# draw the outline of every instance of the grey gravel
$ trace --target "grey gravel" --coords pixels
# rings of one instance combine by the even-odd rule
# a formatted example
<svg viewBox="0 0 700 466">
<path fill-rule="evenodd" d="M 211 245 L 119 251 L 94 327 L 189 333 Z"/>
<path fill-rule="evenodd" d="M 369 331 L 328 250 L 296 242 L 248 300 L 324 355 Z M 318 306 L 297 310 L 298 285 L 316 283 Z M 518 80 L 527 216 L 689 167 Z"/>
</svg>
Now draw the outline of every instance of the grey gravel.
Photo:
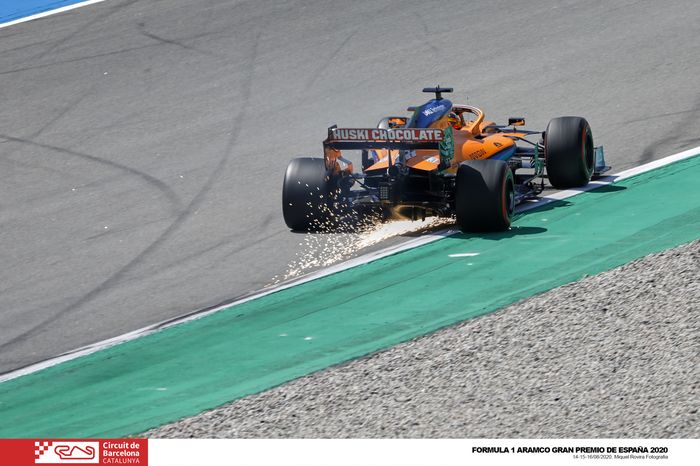
<svg viewBox="0 0 700 466">
<path fill-rule="evenodd" d="M 646 257 L 616 269 L 550 291 L 486 315 L 351 362 L 339 365 L 190 418 L 145 433 L 150 437 L 199 437 L 250 438 L 443 437 L 466 438 L 512 437 L 548 437 L 699 438 L 700 335 L 698 317 L 700 306 L 700 240 L 680 247 Z"/>
</svg>

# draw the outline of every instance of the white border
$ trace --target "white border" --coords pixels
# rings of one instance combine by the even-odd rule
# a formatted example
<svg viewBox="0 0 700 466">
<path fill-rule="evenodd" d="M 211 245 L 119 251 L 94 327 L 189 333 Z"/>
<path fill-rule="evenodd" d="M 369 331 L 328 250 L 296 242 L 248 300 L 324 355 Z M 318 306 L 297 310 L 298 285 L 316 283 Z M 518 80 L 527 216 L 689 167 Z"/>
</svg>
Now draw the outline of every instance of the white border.
<svg viewBox="0 0 700 466">
<path fill-rule="evenodd" d="M 69 11 L 75 9 L 94 4 L 102 2 L 106 0 L 89 0 L 81 2 L 54 9 L 21 18 L 0 24 L 0 29 L 12 26 L 18 24 L 38 19 L 57 14 Z"/>
<path fill-rule="evenodd" d="M 233 464 L 244 464 L 248 466 L 270 466 L 275 465 L 298 466 L 355 466 L 359 465 L 406 466 L 438 465 L 443 466 L 461 466 L 473 464 L 483 466 L 559 466 L 563 465 L 616 466 L 633 464 L 639 466 L 684 466 L 696 464 L 700 448 L 700 439 L 599 438 L 595 439 L 552 438 L 530 439 L 511 438 L 489 439 L 310 439 L 148 439 L 148 463 L 152 466 L 190 466 L 194 464 L 205 464 L 209 466 L 229 466 Z M 614 456 L 630 456 L 629 450 L 641 447 L 651 451 L 655 448 L 666 448 L 665 453 L 654 454 L 636 453 L 635 458 L 619 459 Z M 529 453 L 518 453 L 518 449 L 530 449 Z M 560 448 L 572 453 L 559 453 Z M 604 453 L 583 453 L 592 450 Z"/>
<path fill-rule="evenodd" d="M 0 383 L 39 371 L 114 346 L 149 335 L 170 327 L 202 318 L 228 308 L 286 289 L 374 261 L 404 251 L 415 248 L 458 233 L 458 229 L 452 228 L 427 234 L 400 244 L 365 254 L 349 260 L 257 292 L 245 297 L 207 309 L 199 310 L 186 315 L 141 328 L 124 334 L 70 351 L 59 356 L 0 375 Z M 524 212 L 554 201 L 561 200 L 667 165 L 685 159 L 700 155 L 700 146 L 636 167 L 591 182 L 585 187 L 557 192 L 518 206 L 516 213 Z"/>
</svg>

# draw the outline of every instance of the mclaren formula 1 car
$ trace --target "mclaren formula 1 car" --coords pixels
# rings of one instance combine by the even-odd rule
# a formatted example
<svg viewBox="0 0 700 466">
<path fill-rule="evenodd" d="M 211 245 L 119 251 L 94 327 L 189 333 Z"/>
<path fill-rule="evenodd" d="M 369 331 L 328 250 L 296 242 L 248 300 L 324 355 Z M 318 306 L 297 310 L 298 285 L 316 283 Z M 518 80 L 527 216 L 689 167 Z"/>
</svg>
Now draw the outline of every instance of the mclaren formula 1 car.
<svg viewBox="0 0 700 466">
<path fill-rule="evenodd" d="M 436 95 L 423 105 L 408 108 L 412 116 L 385 116 L 375 128 L 328 128 L 328 138 L 323 142 L 324 158 L 298 158 L 290 161 L 285 174 L 283 188 L 283 215 L 287 226 L 293 230 L 306 231 L 324 229 L 344 212 L 370 210 L 383 212 L 384 217 L 423 219 L 427 216 L 454 216 L 460 229 L 467 232 L 507 230 L 510 226 L 515 205 L 540 194 L 545 188 L 545 177 L 556 190 L 580 187 L 610 168 L 605 165 L 602 147 L 595 147 L 589 123 L 582 117 L 567 116 L 552 119 L 544 132 L 520 129 L 525 123 L 523 118 L 510 118 L 507 125 L 499 125 L 485 119 L 484 111 L 472 106 L 454 104 L 442 96 L 453 89 L 438 87 L 422 89 Z M 356 171 L 344 151 L 360 151 L 362 171 Z"/>
</svg>

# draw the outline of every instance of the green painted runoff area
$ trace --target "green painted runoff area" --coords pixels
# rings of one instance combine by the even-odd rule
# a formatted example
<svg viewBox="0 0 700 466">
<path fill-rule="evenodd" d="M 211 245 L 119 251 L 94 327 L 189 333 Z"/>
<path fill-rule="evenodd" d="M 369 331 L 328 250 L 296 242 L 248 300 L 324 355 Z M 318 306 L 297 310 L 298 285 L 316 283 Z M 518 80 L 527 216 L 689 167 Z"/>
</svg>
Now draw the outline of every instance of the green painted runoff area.
<svg viewBox="0 0 700 466">
<path fill-rule="evenodd" d="M 176 327 L 0 384 L 0 437 L 112 437 L 134 434 L 269 388 L 338 363 L 376 351 L 499 308 L 550 289 L 700 237 L 700 157 L 695 157 L 519 215 L 510 232 L 485 235 L 456 235 L 242 304 Z M 450 254 L 479 253 L 475 256 L 450 257 Z"/>
</svg>

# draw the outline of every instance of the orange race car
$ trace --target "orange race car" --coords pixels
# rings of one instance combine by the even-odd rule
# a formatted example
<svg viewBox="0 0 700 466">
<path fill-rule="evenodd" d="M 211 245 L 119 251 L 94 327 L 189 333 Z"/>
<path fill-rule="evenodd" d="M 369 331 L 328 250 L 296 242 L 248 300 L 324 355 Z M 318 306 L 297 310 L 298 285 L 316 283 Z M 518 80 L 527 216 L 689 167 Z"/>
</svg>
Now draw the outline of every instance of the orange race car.
<svg viewBox="0 0 700 466">
<path fill-rule="evenodd" d="M 506 126 L 485 120 L 483 110 L 467 105 L 456 105 L 441 96 L 453 90 L 439 86 L 422 90 L 436 96 L 419 107 L 409 107 L 412 117 L 392 116 L 383 118 L 375 128 L 340 128 L 333 126 L 328 129 L 328 138 L 323 142 L 324 158 L 298 158 L 290 161 L 285 174 L 283 188 L 283 214 L 287 226 L 294 230 L 307 231 L 325 229 L 347 211 L 359 211 L 367 208 L 381 211 L 385 217 L 396 216 L 417 220 L 430 216 L 455 216 L 458 226 L 464 231 L 499 231 L 509 228 L 515 205 L 543 192 L 545 177 L 554 188 L 563 189 L 584 186 L 594 177 L 610 169 L 605 163 L 602 147 L 594 147 L 590 126 L 584 118 L 569 116 L 552 119 L 544 132 L 515 129 L 524 125 L 524 118 L 510 118 Z M 342 152 L 350 150 L 361 151 L 362 171 L 357 173 Z"/>
</svg>

